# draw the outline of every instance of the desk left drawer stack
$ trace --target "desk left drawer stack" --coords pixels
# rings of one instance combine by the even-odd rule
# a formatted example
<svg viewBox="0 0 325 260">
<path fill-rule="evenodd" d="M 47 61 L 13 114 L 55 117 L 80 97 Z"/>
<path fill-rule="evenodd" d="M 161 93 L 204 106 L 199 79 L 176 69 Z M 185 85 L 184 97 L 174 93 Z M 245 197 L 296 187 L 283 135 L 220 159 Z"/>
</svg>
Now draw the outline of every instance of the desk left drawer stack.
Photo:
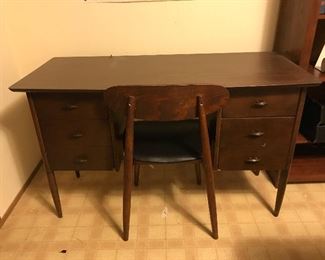
<svg viewBox="0 0 325 260">
<path fill-rule="evenodd" d="M 88 93 L 33 93 L 32 96 L 40 126 L 47 157 L 52 170 L 104 170 L 113 168 L 113 155 L 110 132 L 108 125 L 108 118 L 102 93 Z"/>
</svg>

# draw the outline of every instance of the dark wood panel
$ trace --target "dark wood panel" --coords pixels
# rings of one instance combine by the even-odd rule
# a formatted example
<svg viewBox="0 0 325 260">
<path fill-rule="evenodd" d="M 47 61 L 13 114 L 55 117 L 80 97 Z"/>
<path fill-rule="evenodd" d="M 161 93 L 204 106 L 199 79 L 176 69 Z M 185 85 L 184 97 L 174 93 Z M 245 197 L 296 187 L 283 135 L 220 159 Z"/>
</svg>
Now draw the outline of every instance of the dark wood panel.
<svg viewBox="0 0 325 260">
<path fill-rule="evenodd" d="M 320 9 L 320 0 L 286 0 L 281 2 L 276 36 L 275 39 L 274 50 L 284 55 L 302 66 L 306 69 L 308 68 L 311 53 Z"/>
<path fill-rule="evenodd" d="M 295 157 L 292 163 L 289 175 L 289 180 L 287 181 L 291 183 L 298 182 L 324 182 L 325 180 L 325 154 L 321 155 L 317 155 L 311 156 L 312 155 L 299 156 L 295 156 Z"/>
<path fill-rule="evenodd" d="M 271 170 L 284 168 L 286 165 L 291 139 L 291 133 L 294 127 L 295 119 L 294 117 L 290 118 L 253 118 L 231 119 L 223 119 L 221 123 L 221 137 L 220 144 L 219 169 L 230 170 L 253 169 L 267 169 Z"/>
<path fill-rule="evenodd" d="M 223 110 L 223 117 L 232 118 L 248 117 L 275 116 L 295 116 L 297 109 L 299 98 L 299 88 L 294 88 L 270 89 L 266 88 L 254 89 L 245 88 L 247 89 L 230 89 L 230 99 L 227 106 Z"/>
<path fill-rule="evenodd" d="M 48 159 L 52 169 L 55 170 L 112 170 L 114 166 L 113 163 L 113 158 L 112 147 L 106 146 L 93 146 L 85 147 L 82 146 L 78 147 L 52 147 L 48 151 Z"/>
<path fill-rule="evenodd" d="M 110 132 L 107 120 L 72 120 L 67 123 L 66 121 L 62 120 L 47 120 L 49 121 L 44 121 L 40 124 L 46 148 L 47 147 L 57 147 L 78 146 L 82 145 L 86 146 L 95 145 L 106 145 L 111 146 L 111 141 Z"/>
<path fill-rule="evenodd" d="M 38 115 L 40 121 L 46 120 L 61 119 L 66 120 L 89 119 L 107 119 L 107 114 L 105 105 L 103 95 L 102 93 L 68 93 L 64 92 L 60 93 L 48 93 L 32 93 L 33 98 Z"/>
<path fill-rule="evenodd" d="M 301 144 L 297 144 L 295 151 L 295 156 L 292 163 L 290 172 L 289 177 L 289 182 L 310 182 L 325 181 L 325 144 L 320 144 L 305 143 Z"/>
<path fill-rule="evenodd" d="M 273 53 L 226 53 L 222 54 L 201 54 L 167 55 L 128 56 L 84 57 L 63 57 L 53 58 L 36 70 L 9 88 L 14 91 L 32 91 L 56 90 L 75 91 L 104 90 L 113 86 L 119 86 L 140 85 L 144 86 L 185 85 L 221 85 L 227 87 L 245 87 L 268 86 L 281 87 L 285 85 L 314 85 L 319 83 L 317 79 L 283 57 Z"/>
</svg>

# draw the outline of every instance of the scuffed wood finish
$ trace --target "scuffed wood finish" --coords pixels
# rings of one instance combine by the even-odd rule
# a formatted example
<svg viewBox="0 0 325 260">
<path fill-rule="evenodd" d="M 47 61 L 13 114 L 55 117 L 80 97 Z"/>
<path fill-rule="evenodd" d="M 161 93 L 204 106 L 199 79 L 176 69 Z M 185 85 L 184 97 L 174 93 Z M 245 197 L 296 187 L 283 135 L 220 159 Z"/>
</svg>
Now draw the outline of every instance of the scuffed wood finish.
<svg viewBox="0 0 325 260">
<path fill-rule="evenodd" d="M 196 96 L 202 96 L 206 105 L 206 113 L 210 114 L 218 110 L 226 104 L 229 98 L 229 93 L 223 86 L 196 86 L 192 85 L 186 86 L 181 86 L 173 85 L 171 86 L 124 86 L 109 88 L 106 93 L 106 98 L 110 101 L 109 104 L 110 109 L 114 112 L 115 116 L 125 115 L 125 105 L 130 95 L 136 97 L 136 106 L 135 117 L 138 119 L 150 121 L 173 121 L 193 119 L 197 117 Z"/>
<path fill-rule="evenodd" d="M 230 118 L 260 117 L 266 117 L 275 116 L 279 117 L 284 116 L 295 116 L 299 99 L 299 88 L 294 88 L 282 87 L 281 89 L 273 88 L 263 88 L 255 89 L 249 88 L 241 89 L 239 92 L 238 89 L 231 89 L 230 92 L 231 98 L 227 106 L 223 110 L 223 117 Z"/>
<path fill-rule="evenodd" d="M 286 167 L 287 163 L 287 158 L 289 154 L 289 148 L 291 141 L 291 134 L 294 128 L 295 118 L 293 117 L 273 117 L 269 118 L 263 117 L 259 117 L 255 118 L 238 118 L 230 119 L 225 117 L 222 121 L 222 128 L 221 133 L 222 137 L 220 145 L 219 169 L 235 170 L 244 170 L 281 169 Z M 258 158 L 258 161 L 250 162 L 249 158 Z"/>
<path fill-rule="evenodd" d="M 311 85 L 318 83 L 316 79 L 301 68 L 289 62 L 285 58 L 274 53 L 227 53 L 223 54 L 200 54 L 166 55 L 130 56 L 96 57 L 63 57 L 53 58 L 33 72 L 9 88 L 13 91 L 73 91 L 102 91 L 113 86 L 124 86 L 137 85 L 141 86 L 192 85 L 220 85 L 230 88 L 265 86 L 280 87 L 284 86 Z"/>
</svg>

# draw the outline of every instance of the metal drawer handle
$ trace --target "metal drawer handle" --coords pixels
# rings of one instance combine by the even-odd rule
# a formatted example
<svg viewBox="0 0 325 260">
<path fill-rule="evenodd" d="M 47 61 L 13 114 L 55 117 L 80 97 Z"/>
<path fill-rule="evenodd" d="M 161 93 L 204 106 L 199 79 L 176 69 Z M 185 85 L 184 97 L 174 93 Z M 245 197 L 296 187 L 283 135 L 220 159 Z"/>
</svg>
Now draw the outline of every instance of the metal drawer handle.
<svg viewBox="0 0 325 260">
<path fill-rule="evenodd" d="M 250 133 L 249 136 L 254 137 L 260 137 L 264 135 L 264 132 L 260 131 L 254 131 Z"/>
<path fill-rule="evenodd" d="M 84 158 L 80 158 L 76 160 L 76 163 L 83 164 L 87 163 L 88 161 L 88 159 Z"/>
<path fill-rule="evenodd" d="M 260 158 L 258 157 L 250 157 L 246 160 L 244 161 L 247 163 L 249 163 L 254 164 L 260 162 Z"/>
<path fill-rule="evenodd" d="M 263 100 L 257 100 L 255 103 L 255 107 L 260 108 L 265 107 L 267 104 L 267 102 Z"/>
<path fill-rule="evenodd" d="M 65 106 L 66 110 L 74 110 L 80 107 L 77 105 L 72 104 L 68 104 L 67 106 L 66 104 L 66 108 Z"/>
<path fill-rule="evenodd" d="M 83 137 L 83 134 L 81 133 L 74 133 L 70 136 L 74 139 L 77 139 Z"/>
</svg>

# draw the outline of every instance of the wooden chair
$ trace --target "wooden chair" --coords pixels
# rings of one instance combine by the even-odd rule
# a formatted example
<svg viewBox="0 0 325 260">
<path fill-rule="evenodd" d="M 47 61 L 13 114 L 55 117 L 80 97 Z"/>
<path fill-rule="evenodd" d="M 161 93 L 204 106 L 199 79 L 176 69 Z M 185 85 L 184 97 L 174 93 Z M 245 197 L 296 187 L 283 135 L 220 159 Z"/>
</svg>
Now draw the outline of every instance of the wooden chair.
<svg viewBox="0 0 325 260">
<path fill-rule="evenodd" d="M 174 163 L 191 161 L 202 162 L 206 178 L 207 194 L 213 238 L 217 239 L 218 235 L 214 182 L 210 145 L 207 121 L 207 115 L 214 113 L 218 118 L 220 114 L 220 109 L 226 104 L 230 94 L 224 87 L 218 86 L 124 86 L 109 88 L 106 93 L 111 118 L 120 126 L 121 134 L 125 128 L 124 141 L 124 150 L 125 154 L 124 163 L 123 213 L 123 239 L 128 241 L 131 201 L 132 179 L 134 175 L 134 169 L 136 169 L 136 181 L 138 177 L 138 164 L 143 163 Z M 165 126 L 173 125 L 181 130 L 182 138 L 173 138 L 168 141 L 173 132 L 166 130 Z M 157 147 L 153 144 L 163 145 Z"/>
</svg>

